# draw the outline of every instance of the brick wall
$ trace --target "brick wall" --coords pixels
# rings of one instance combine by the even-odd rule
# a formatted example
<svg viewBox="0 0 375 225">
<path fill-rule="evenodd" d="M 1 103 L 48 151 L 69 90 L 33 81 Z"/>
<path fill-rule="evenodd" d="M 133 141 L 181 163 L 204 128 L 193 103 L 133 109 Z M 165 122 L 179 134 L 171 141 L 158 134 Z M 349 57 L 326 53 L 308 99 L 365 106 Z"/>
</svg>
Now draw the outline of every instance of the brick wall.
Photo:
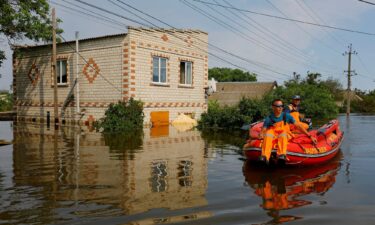
<svg viewBox="0 0 375 225">
<path fill-rule="evenodd" d="M 78 117 L 76 113 L 75 99 L 64 109 L 64 120 L 80 119 L 80 123 L 87 123 L 101 118 L 109 104 L 121 100 L 127 100 L 131 97 L 145 102 L 145 124 L 150 122 L 150 113 L 154 111 L 169 111 L 169 120 L 173 120 L 181 113 L 195 114 L 195 118 L 199 118 L 201 113 L 207 110 L 204 92 L 208 79 L 208 65 L 207 48 L 208 36 L 206 32 L 191 30 L 175 30 L 143 29 L 128 27 L 128 34 L 117 35 L 81 40 L 79 46 L 80 53 L 83 58 L 79 58 L 80 107 L 84 114 Z M 16 95 L 16 105 L 19 118 L 34 118 L 44 120 L 48 111 L 53 119 L 53 81 L 51 73 L 51 55 L 52 49 L 51 45 L 42 45 L 44 46 L 20 48 L 13 60 L 14 88 Z M 57 58 L 63 58 L 67 60 L 68 74 L 68 85 L 58 87 L 59 114 L 68 94 L 73 85 L 76 73 L 75 41 L 57 45 Z M 153 56 L 160 56 L 168 58 L 167 67 L 167 82 L 163 85 L 158 85 L 152 82 L 152 62 Z M 192 85 L 180 85 L 180 61 L 187 61 L 192 62 Z"/>
<path fill-rule="evenodd" d="M 96 119 L 103 116 L 105 108 L 111 103 L 120 100 L 122 96 L 122 65 L 121 61 L 122 57 L 122 43 L 126 34 L 80 41 L 79 48 L 80 53 L 83 58 L 79 57 L 80 108 L 85 113 L 80 120 L 84 122 L 91 118 Z M 16 105 L 19 117 L 45 118 L 48 110 L 51 114 L 51 118 L 53 118 L 53 82 L 51 70 L 51 55 L 52 49 L 51 45 L 44 45 L 44 46 L 21 48 L 18 54 L 14 56 L 13 62 L 14 66 L 13 70 L 14 76 L 16 95 Z M 68 78 L 68 85 L 58 87 L 59 115 L 61 112 L 61 108 L 73 84 L 76 74 L 76 65 L 75 42 L 70 42 L 57 45 L 57 58 L 63 58 L 67 59 Z M 65 110 L 64 119 L 69 120 L 77 118 L 75 114 L 76 109 L 74 99 Z"/>
<path fill-rule="evenodd" d="M 129 70 L 129 97 L 133 96 L 137 99 L 142 100 L 145 104 L 145 121 L 147 124 L 150 120 L 150 113 L 154 111 L 169 111 L 169 118 L 172 122 L 180 113 L 194 113 L 196 118 L 199 118 L 201 113 L 207 109 L 207 105 L 205 101 L 204 87 L 207 87 L 208 73 L 207 46 L 208 38 L 207 33 L 191 30 L 166 30 L 129 28 L 128 32 L 129 42 L 129 58 L 128 62 Z M 152 82 L 153 64 L 152 65 L 153 56 L 158 56 L 167 58 L 167 82 L 161 85 Z M 180 85 L 180 61 L 187 61 L 192 62 L 193 71 L 192 72 L 192 86 Z"/>
</svg>

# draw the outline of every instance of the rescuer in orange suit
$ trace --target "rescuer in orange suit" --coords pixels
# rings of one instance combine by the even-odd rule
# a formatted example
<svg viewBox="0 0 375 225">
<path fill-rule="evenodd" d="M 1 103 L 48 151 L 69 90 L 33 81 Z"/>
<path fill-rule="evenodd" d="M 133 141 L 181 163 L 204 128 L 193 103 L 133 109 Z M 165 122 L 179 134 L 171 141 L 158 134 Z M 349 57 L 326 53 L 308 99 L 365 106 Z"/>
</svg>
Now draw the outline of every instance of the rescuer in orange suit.
<svg viewBox="0 0 375 225">
<path fill-rule="evenodd" d="M 266 117 L 261 131 L 258 138 L 263 139 L 262 148 L 262 153 L 259 160 L 268 163 L 271 155 L 271 151 L 273 147 L 273 140 L 277 138 L 277 153 L 278 159 L 287 160 L 286 154 L 288 142 L 289 124 L 293 124 L 311 139 L 316 144 L 316 138 L 310 135 L 304 127 L 300 123 L 296 123 L 296 121 L 289 113 L 283 112 L 284 106 L 282 100 L 278 99 L 274 99 L 272 103 L 272 112 L 270 116 Z"/>
<path fill-rule="evenodd" d="M 290 114 L 295 120 L 295 121 L 303 126 L 306 130 L 309 128 L 309 124 L 305 123 L 301 121 L 300 108 L 301 97 L 298 95 L 294 95 L 292 98 L 292 102 L 286 108 L 285 106 L 284 112 L 286 112 Z M 293 130 L 296 128 L 293 126 L 291 126 L 290 129 Z"/>
</svg>

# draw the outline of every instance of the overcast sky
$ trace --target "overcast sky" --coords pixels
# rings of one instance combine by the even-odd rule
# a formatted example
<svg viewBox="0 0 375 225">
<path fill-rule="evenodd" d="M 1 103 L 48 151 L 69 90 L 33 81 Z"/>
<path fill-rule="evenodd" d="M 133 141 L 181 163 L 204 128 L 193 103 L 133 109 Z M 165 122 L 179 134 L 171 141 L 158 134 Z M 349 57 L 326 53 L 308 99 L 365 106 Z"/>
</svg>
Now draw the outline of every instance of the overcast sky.
<svg viewBox="0 0 375 225">
<path fill-rule="evenodd" d="M 347 81 L 344 71 L 348 69 L 348 56 L 341 55 L 348 50 L 348 45 L 352 42 L 353 48 L 358 54 L 352 56 L 352 69 L 356 71 L 358 75 L 352 77 L 352 87 L 364 90 L 375 90 L 375 5 L 368 4 L 355 0 L 200 0 L 211 3 L 210 5 L 197 1 L 191 0 L 182 1 L 178 0 L 81 0 L 108 10 L 111 14 L 95 9 L 73 0 L 50 0 L 51 5 L 56 7 L 57 16 L 64 21 L 59 26 L 64 30 L 63 37 L 68 40 L 73 40 L 75 31 L 79 31 L 80 38 L 86 38 L 126 32 L 126 26 L 143 26 L 115 15 L 115 14 L 154 26 L 169 28 L 167 25 L 141 14 L 120 2 L 121 1 L 155 17 L 173 27 L 199 29 L 208 32 L 210 45 L 209 67 L 236 67 L 257 73 L 259 81 L 276 81 L 280 84 L 292 77 L 293 72 L 297 72 L 304 77 L 308 71 L 321 73 L 324 79 L 331 77 L 338 79 L 346 89 Z M 11 60 L 7 60 L 0 69 L 0 89 L 9 89 L 12 79 Z M 326 28 L 254 14 L 249 11 L 318 24 L 341 28 L 360 32 L 350 32 Z M 11 53 L 6 43 L 1 41 L 0 46 L 7 51 L 7 57 L 11 59 Z M 105 16 L 111 18 L 110 21 L 85 15 L 94 11 L 96 17 Z M 142 18 L 137 18 L 124 9 L 140 14 Z M 70 7 L 81 12 L 74 11 L 65 7 Z"/>
</svg>

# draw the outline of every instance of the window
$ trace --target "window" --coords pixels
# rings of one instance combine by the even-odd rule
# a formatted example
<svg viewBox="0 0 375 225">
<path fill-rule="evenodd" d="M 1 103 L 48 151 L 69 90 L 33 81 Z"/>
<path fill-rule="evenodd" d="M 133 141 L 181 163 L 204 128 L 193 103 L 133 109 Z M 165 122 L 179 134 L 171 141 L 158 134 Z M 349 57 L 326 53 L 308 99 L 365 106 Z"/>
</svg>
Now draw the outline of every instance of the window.
<svg viewBox="0 0 375 225">
<path fill-rule="evenodd" d="M 153 192 L 163 192 L 167 190 L 167 185 L 168 187 L 167 180 L 168 173 L 167 170 L 167 163 L 164 161 L 160 161 L 162 162 L 153 162 L 151 166 L 151 178 L 149 179 L 150 181 L 151 188 Z"/>
<path fill-rule="evenodd" d="M 57 63 L 57 67 L 56 71 L 57 77 L 57 84 L 60 85 L 66 85 L 67 83 L 67 60 L 65 59 L 63 60 L 58 60 Z"/>
<path fill-rule="evenodd" d="M 180 63 L 180 84 L 191 85 L 192 85 L 192 62 L 182 61 Z"/>
<path fill-rule="evenodd" d="M 178 168 L 179 172 L 178 173 L 179 185 L 183 187 L 192 186 L 192 172 L 193 170 L 192 165 L 193 165 L 192 161 L 186 160 L 181 160 L 179 163 Z"/>
<path fill-rule="evenodd" d="M 153 57 L 153 76 L 152 81 L 156 83 L 166 83 L 167 78 L 166 80 L 167 74 L 166 75 L 167 68 L 166 70 L 167 62 L 167 58 L 155 57 Z"/>
</svg>

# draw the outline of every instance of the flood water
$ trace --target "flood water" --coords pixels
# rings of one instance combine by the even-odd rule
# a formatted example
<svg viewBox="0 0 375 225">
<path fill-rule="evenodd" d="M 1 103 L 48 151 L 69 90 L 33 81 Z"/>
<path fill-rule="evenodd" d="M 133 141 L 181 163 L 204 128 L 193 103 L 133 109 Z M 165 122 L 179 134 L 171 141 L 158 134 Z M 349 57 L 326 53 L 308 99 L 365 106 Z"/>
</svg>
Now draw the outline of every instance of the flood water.
<svg viewBox="0 0 375 225">
<path fill-rule="evenodd" d="M 374 136 L 375 116 L 352 115 L 348 121 L 345 116 L 340 117 L 341 127 L 345 134 L 340 154 L 333 160 L 326 164 L 317 167 L 301 168 L 267 169 L 252 166 L 243 159 L 239 146 L 245 142 L 245 138 L 241 135 L 201 133 L 195 130 L 185 131 L 169 127 L 147 130 L 142 134 L 131 136 L 104 136 L 94 132 L 64 128 L 56 132 L 44 125 L 28 124 L 14 124 L 10 122 L 0 122 L 0 139 L 13 140 L 13 145 L 0 146 L 0 224 L 127 224 L 131 225 L 156 224 L 320 224 L 375 224 L 375 140 Z"/>
</svg>

